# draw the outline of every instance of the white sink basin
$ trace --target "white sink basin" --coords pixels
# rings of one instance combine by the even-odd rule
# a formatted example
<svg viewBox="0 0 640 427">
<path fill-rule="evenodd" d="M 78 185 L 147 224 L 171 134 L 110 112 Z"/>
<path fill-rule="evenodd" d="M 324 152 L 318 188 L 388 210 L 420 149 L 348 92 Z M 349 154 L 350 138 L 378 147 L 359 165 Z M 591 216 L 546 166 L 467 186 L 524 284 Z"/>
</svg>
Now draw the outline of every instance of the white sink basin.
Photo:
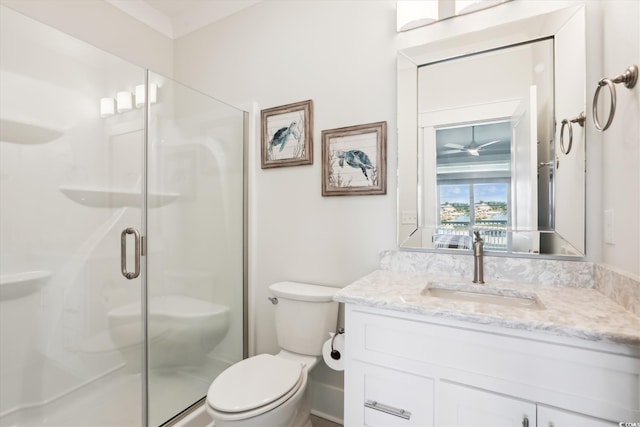
<svg viewBox="0 0 640 427">
<path fill-rule="evenodd" d="M 516 307 L 537 310 L 546 309 L 540 301 L 535 293 L 529 291 L 525 291 L 513 289 L 488 287 L 485 285 L 476 285 L 437 282 L 429 282 L 420 294 L 427 296 L 457 301 L 467 301 L 471 302 L 492 304 L 511 307 Z"/>
</svg>

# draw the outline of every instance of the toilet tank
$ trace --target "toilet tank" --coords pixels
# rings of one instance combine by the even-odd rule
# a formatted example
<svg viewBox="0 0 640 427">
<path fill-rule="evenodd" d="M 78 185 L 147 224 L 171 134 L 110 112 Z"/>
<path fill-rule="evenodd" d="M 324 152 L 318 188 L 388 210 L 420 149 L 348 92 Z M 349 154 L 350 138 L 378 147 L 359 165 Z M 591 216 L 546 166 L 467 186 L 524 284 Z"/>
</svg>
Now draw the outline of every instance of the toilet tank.
<svg viewBox="0 0 640 427">
<path fill-rule="evenodd" d="M 291 352 L 308 355 L 318 356 L 322 354 L 322 346 L 325 341 L 330 338 L 329 332 L 335 332 L 337 324 L 339 303 L 333 300 L 333 295 L 337 292 L 338 288 L 293 282 L 279 282 L 269 286 L 270 292 L 276 297 L 278 302 L 274 305 L 275 313 L 275 322 L 278 344 L 280 348 Z"/>
</svg>

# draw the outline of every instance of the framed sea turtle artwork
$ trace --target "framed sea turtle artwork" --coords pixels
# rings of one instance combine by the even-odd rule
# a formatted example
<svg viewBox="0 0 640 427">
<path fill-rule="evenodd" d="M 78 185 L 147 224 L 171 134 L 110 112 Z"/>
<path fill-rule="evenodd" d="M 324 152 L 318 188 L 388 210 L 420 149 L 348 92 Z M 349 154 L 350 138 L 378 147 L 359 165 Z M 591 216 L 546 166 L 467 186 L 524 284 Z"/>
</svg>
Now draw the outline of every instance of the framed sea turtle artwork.
<svg viewBox="0 0 640 427">
<path fill-rule="evenodd" d="M 313 100 L 304 101 L 266 109 L 261 111 L 261 165 L 262 169 L 289 166 L 308 165 L 313 163 Z"/>
<path fill-rule="evenodd" d="M 368 124 L 346 127 L 322 131 L 322 196 L 357 195 L 379 195 L 386 194 L 386 152 L 387 126 L 386 122 L 378 122 Z"/>
</svg>

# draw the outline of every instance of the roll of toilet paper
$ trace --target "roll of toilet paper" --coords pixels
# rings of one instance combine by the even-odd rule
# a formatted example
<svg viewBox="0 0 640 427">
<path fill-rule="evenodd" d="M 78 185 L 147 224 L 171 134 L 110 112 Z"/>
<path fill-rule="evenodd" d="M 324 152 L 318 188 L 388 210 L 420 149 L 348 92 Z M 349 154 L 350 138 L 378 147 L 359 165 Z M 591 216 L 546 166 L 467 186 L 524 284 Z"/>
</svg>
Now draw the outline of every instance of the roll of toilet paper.
<svg viewBox="0 0 640 427">
<path fill-rule="evenodd" d="M 333 350 L 339 352 L 339 358 L 337 359 L 331 356 L 332 350 L 332 345 L 333 333 L 331 333 L 332 337 L 323 344 L 322 355 L 323 353 L 323 358 L 328 367 L 334 370 L 340 371 L 344 371 L 344 362 L 345 358 L 344 349 L 344 334 L 339 334 L 333 341 Z"/>
</svg>

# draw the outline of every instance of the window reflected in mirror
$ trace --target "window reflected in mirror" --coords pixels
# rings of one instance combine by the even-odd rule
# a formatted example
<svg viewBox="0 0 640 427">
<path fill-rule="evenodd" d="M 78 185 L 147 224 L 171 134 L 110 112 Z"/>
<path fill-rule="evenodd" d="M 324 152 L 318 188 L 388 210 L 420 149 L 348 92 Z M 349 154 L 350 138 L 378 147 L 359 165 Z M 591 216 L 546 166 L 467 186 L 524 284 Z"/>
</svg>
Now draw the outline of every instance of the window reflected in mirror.
<svg viewBox="0 0 640 427">
<path fill-rule="evenodd" d="M 511 209 L 510 203 L 511 161 L 511 128 L 508 121 L 493 122 L 436 129 L 436 178 L 439 210 L 438 217 L 438 224 L 434 238 L 435 246 L 442 248 L 471 249 L 474 229 L 481 232 L 487 248 L 498 251 L 508 250 L 507 233 Z M 465 236 L 454 238 L 450 236 Z"/>
</svg>

